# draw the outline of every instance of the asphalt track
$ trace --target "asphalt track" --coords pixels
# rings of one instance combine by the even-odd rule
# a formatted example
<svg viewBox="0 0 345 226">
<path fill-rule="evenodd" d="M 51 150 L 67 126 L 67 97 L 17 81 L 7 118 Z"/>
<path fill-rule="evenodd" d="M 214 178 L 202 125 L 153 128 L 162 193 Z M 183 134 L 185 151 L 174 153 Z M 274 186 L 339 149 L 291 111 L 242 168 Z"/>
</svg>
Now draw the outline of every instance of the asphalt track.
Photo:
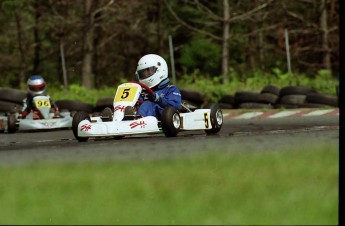
<svg viewBox="0 0 345 226">
<path fill-rule="evenodd" d="M 223 126 L 218 135 L 207 136 L 203 131 L 180 132 L 177 137 L 167 138 L 162 134 L 129 136 L 119 140 L 108 138 L 91 139 L 87 142 L 79 142 L 75 139 L 71 130 L 64 130 L 29 132 L 19 132 L 12 134 L 0 133 L 0 166 L 11 166 L 44 162 L 67 162 L 90 161 L 116 161 L 137 160 L 142 161 L 148 159 L 177 158 L 189 155 L 196 155 L 207 151 L 221 154 L 225 152 L 247 151 L 251 152 L 272 151 L 297 147 L 316 147 L 320 145 L 329 144 L 339 145 L 339 114 L 337 115 L 328 115 L 305 117 L 234 119 L 225 116 Z"/>
</svg>

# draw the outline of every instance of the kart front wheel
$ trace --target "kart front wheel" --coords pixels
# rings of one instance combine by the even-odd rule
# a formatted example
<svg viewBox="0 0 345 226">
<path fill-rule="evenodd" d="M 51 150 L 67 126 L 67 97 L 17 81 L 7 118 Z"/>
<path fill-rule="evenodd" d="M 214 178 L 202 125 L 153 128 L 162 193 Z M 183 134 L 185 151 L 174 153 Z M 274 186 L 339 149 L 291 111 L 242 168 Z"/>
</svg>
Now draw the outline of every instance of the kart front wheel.
<svg viewBox="0 0 345 226">
<path fill-rule="evenodd" d="M 7 117 L 8 129 L 8 133 L 15 133 L 16 131 L 16 125 L 17 119 L 15 114 L 9 114 Z"/>
<path fill-rule="evenodd" d="M 209 134 L 215 134 L 219 132 L 222 126 L 223 122 L 223 115 L 221 109 L 218 104 L 215 103 L 210 105 L 211 112 L 210 113 L 210 119 L 212 127 L 212 129 L 205 130 L 206 133 Z"/>
<path fill-rule="evenodd" d="M 180 129 L 181 124 L 181 120 L 180 115 L 177 109 L 172 107 L 168 107 L 163 110 L 161 118 L 161 122 L 163 133 L 164 133 L 166 137 L 176 137 Z"/>
<path fill-rule="evenodd" d="M 89 114 L 83 111 L 79 111 L 74 114 L 72 122 L 72 130 L 75 137 L 79 142 L 84 142 L 88 140 L 88 137 L 82 137 L 78 136 L 78 126 L 80 122 L 84 120 L 89 120 L 90 122 L 90 118 Z"/>
</svg>

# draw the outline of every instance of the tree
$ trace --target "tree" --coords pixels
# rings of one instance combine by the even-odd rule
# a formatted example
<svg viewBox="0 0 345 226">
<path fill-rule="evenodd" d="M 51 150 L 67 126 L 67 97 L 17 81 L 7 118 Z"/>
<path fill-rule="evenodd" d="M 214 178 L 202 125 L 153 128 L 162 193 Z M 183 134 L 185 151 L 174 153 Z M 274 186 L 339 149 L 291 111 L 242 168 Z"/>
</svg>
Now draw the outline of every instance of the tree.
<svg viewBox="0 0 345 226">
<path fill-rule="evenodd" d="M 245 21 L 254 15 L 268 6 L 274 0 L 269 0 L 262 3 L 256 5 L 252 8 L 248 9 L 245 11 L 239 9 L 244 7 L 242 6 L 239 1 L 232 1 L 232 8 L 230 5 L 228 0 L 222 0 L 222 4 L 218 4 L 215 10 L 208 6 L 204 3 L 198 0 L 187 0 L 183 2 L 188 4 L 200 11 L 200 13 L 205 20 L 202 23 L 203 26 L 200 29 L 200 21 L 195 20 L 193 21 L 189 21 L 181 19 L 177 13 L 177 11 L 173 9 L 167 1 L 165 1 L 167 7 L 171 13 L 175 18 L 181 25 L 186 27 L 193 32 L 197 32 L 204 35 L 209 37 L 216 41 L 221 41 L 222 45 L 222 49 L 221 72 L 224 84 L 229 82 L 228 72 L 229 68 L 228 64 L 229 62 L 229 43 L 231 39 L 230 30 L 230 24 L 232 24 L 241 21 Z M 210 24 L 223 24 L 222 29 L 222 35 L 218 35 L 214 33 L 209 32 L 204 27 Z M 220 9 L 223 9 L 222 15 L 219 15 Z M 241 6 L 237 8 L 236 6 Z"/>
<path fill-rule="evenodd" d="M 253 0 L 249 1 L 231 0 L 208 1 L 204 0 L 105 0 L 92 1 L 87 0 L 0 0 L 0 72 L 0 83 L 5 86 L 20 87 L 30 73 L 42 73 L 49 83 L 61 84 L 65 77 L 71 83 L 78 83 L 86 87 L 99 87 L 105 85 L 114 85 L 122 79 L 132 80 L 138 58 L 148 53 L 157 53 L 168 59 L 168 36 L 173 34 L 177 78 L 192 71 L 183 71 L 183 67 L 195 69 L 205 76 L 222 76 L 224 84 L 230 79 L 228 70 L 234 71 L 244 79 L 251 75 L 252 70 L 263 69 L 269 72 L 276 67 L 284 70 L 286 57 L 285 48 L 284 29 L 288 28 L 292 62 L 294 70 L 312 76 L 320 69 L 331 68 L 335 77 L 339 70 L 339 2 L 335 0 Z M 66 66 L 61 68 L 63 58 Z M 192 60 L 188 59 L 192 55 Z"/>
<path fill-rule="evenodd" d="M 94 75 L 92 69 L 92 63 L 94 51 L 94 47 L 93 43 L 94 39 L 94 14 L 92 13 L 92 9 L 94 8 L 92 3 L 98 3 L 91 0 L 85 0 L 84 3 L 84 17 L 83 46 L 83 50 L 82 71 L 81 82 L 82 86 L 86 87 L 87 88 L 94 88 Z"/>
</svg>

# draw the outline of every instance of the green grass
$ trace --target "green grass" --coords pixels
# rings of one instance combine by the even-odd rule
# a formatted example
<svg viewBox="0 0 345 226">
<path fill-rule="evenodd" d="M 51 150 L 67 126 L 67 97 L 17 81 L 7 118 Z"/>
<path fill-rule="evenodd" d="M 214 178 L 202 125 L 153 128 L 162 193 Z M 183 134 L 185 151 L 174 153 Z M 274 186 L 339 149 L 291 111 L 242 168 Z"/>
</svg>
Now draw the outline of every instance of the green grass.
<svg viewBox="0 0 345 226">
<path fill-rule="evenodd" d="M 282 150 L 271 152 L 256 152 L 244 150 L 216 155 L 210 153 L 198 156 L 160 160 L 112 161 L 100 163 L 74 163 L 65 164 L 49 163 L 0 168 L 0 224 L 147 224 L 254 224 L 275 225 L 279 224 L 298 225 L 338 224 L 338 166 L 339 158 L 337 145 L 325 145 L 316 149 L 301 148 L 294 150 Z"/>
</svg>

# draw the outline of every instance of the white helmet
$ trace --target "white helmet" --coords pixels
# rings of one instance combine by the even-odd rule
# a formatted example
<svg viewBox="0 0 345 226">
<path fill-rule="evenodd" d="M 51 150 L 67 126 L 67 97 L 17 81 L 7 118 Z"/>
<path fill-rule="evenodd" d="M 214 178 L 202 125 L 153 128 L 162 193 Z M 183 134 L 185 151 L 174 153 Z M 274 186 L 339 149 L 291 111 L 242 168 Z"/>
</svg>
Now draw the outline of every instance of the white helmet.
<svg viewBox="0 0 345 226">
<path fill-rule="evenodd" d="M 136 73 L 136 77 L 137 77 L 139 82 L 144 84 L 148 86 L 150 88 L 154 87 L 159 84 L 164 80 L 168 78 L 168 67 L 166 62 L 161 56 L 154 54 L 150 54 L 143 56 L 139 61 L 137 67 Z"/>
<path fill-rule="evenodd" d="M 44 94 L 46 90 L 46 84 L 43 78 L 39 75 L 34 75 L 30 77 L 27 82 L 27 85 L 29 89 L 29 91 L 33 96 L 38 95 Z"/>
</svg>

